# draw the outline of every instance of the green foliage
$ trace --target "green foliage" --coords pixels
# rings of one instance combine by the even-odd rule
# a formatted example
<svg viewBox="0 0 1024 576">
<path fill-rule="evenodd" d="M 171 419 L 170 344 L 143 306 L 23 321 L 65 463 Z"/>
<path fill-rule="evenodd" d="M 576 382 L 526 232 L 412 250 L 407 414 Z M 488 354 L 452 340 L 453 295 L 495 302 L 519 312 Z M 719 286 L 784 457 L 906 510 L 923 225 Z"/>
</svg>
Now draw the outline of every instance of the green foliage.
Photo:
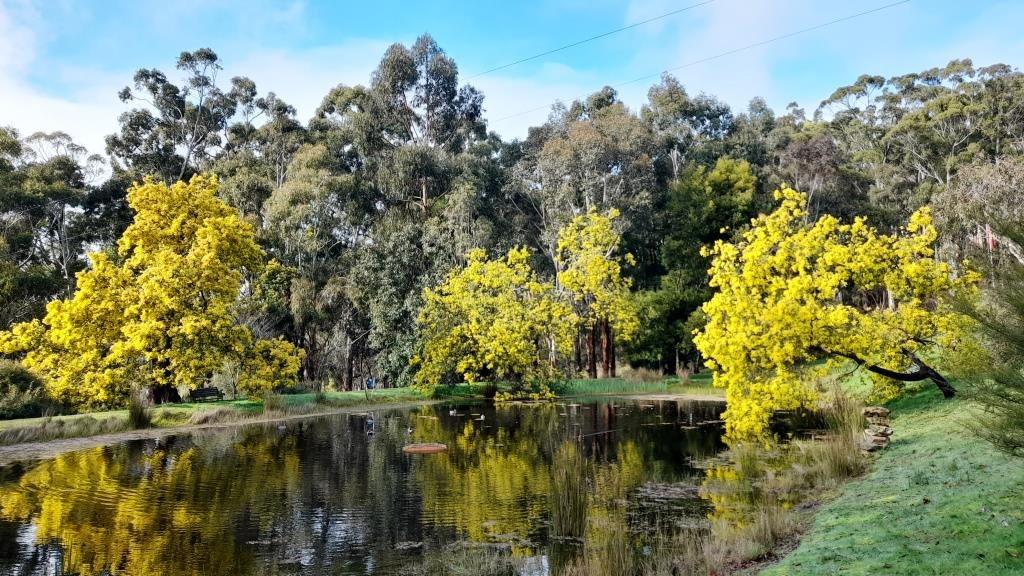
<svg viewBox="0 0 1024 576">
<path fill-rule="evenodd" d="M 40 417 L 50 405 L 45 393 L 42 380 L 19 363 L 3 359 L 0 363 L 0 420 L 22 418 Z"/>
<path fill-rule="evenodd" d="M 661 249 L 661 263 L 667 271 L 661 278 L 657 288 L 637 292 L 634 296 L 641 318 L 637 338 L 626 347 L 626 354 L 631 364 L 655 367 L 672 372 L 682 368 L 682 364 L 699 364 L 699 358 L 691 338 L 700 305 L 712 295 L 706 273 L 709 262 L 701 253 L 701 248 L 732 234 L 733 230 L 746 224 L 753 215 L 756 180 L 747 161 L 719 158 L 711 169 L 693 164 L 678 167 L 678 177 L 669 185 L 665 204 L 659 215 L 665 233 Z"/>
<path fill-rule="evenodd" d="M 1024 373 L 1020 370 L 1024 364 L 1024 262 L 1012 257 L 1008 257 L 988 270 L 991 283 L 980 300 L 966 305 L 965 310 L 972 319 L 981 345 L 973 349 L 975 357 L 973 362 L 964 362 L 971 379 L 966 394 L 984 408 L 983 413 L 971 424 L 974 429 L 1004 452 L 1020 457 L 1024 456 Z M 1004 235 L 1003 245 L 1019 250 L 1020 242 L 1024 241 L 1024 225 L 1015 222 L 1001 230 Z"/>
</svg>

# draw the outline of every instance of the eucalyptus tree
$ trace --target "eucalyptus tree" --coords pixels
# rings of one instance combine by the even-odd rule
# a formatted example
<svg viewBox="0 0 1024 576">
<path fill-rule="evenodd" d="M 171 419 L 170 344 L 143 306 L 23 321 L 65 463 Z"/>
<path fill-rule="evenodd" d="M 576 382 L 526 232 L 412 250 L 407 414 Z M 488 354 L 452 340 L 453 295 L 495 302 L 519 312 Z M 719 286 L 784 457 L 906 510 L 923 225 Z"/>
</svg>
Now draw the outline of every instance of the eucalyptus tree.
<svg viewBox="0 0 1024 576">
<path fill-rule="evenodd" d="M 356 249 L 367 242 L 371 200 L 365 183 L 357 175 L 340 171 L 325 145 L 305 145 L 292 160 L 285 182 L 270 195 L 263 208 L 265 226 L 263 234 L 270 253 L 290 270 L 291 282 L 281 288 L 287 292 L 288 312 L 283 328 L 306 352 L 302 367 L 304 380 L 321 381 L 332 375 L 340 375 L 344 386 L 352 380 L 354 342 L 365 332 L 355 305 L 349 269 L 355 262 Z"/>
<path fill-rule="evenodd" d="M 309 140 L 306 128 L 297 120 L 295 108 L 280 99 L 272 92 L 259 98 L 251 81 L 239 81 L 234 89 L 238 95 L 240 120 L 229 126 L 225 149 L 209 167 L 222 178 L 219 193 L 223 199 L 236 208 L 248 219 L 258 224 L 262 217 L 262 207 L 273 191 L 284 185 L 290 166 L 298 151 Z"/>
<path fill-rule="evenodd" d="M 729 106 L 713 97 L 702 93 L 691 97 L 680 82 L 673 76 L 666 73 L 661 77 L 661 81 L 648 90 L 648 103 L 641 108 L 640 115 L 654 130 L 671 164 L 673 178 L 677 177 L 687 162 L 711 163 L 724 152 L 724 141 L 734 126 L 734 118 Z"/>
<path fill-rule="evenodd" d="M 530 227 L 525 235 L 545 257 L 550 271 L 556 274 L 564 271 L 558 244 L 559 232 L 577 216 L 593 211 L 604 212 L 614 209 L 622 216 L 614 221 L 615 231 L 623 240 L 622 250 L 635 256 L 635 266 L 625 272 L 641 281 L 652 275 L 658 266 L 658 237 L 654 213 L 667 173 L 665 166 L 659 161 L 656 137 L 649 124 L 625 107 L 613 89 L 607 87 L 582 101 L 573 102 L 570 106 L 555 106 L 547 123 L 531 132 L 522 146 L 522 154 L 515 166 L 505 194 L 515 199 Z M 576 369 L 594 371 L 597 339 L 581 328 L 575 343 Z M 614 356 L 614 345 L 602 348 L 606 356 Z"/>
<path fill-rule="evenodd" d="M 835 112 L 830 129 L 841 152 L 847 155 L 850 164 L 870 182 L 869 194 L 874 204 L 889 211 L 893 221 L 897 221 L 951 186 L 961 168 L 975 162 L 1024 151 L 1024 75 L 1005 64 L 976 68 L 969 59 L 951 61 L 945 66 L 889 78 L 865 75 L 849 86 L 841 87 L 822 103 L 821 109 Z"/>
<path fill-rule="evenodd" d="M 126 87 L 117 94 L 122 102 L 140 105 L 124 113 L 119 117 L 120 131 L 106 138 L 107 152 L 114 160 L 116 169 L 156 176 L 168 182 L 186 179 L 198 170 L 202 163 L 215 157 L 227 143 L 230 124 L 237 111 L 242 110 L 242 124 L 247 122 L 246 112 L 250 110 L 255 100 L 255 85 L 247 78 L 236 77 L 231 80 L 232 88 L 225 90 L 217 84 L 218 74 L 222 69 L 219 57 L 210 48 L 201 48 L 192 52 L 182 52 L 176 62 L 176 69 L 184 75 L 184 82 L 180 86 L 172 82 L 165 73 L 157 69 L 139 69 L 133 77 L 134 87 Z"/>
<path fill-rule="evenodd" d="M 70 295 L 74 288 L 76 272 L 84 268 L 83 247 L 88 237 L 81 208 L 90 190 L 89 181 L 93 179 L 102 160 L 98 157 L 89 155 L 85 148 L 74 143 L 65 132 L 36 133 L 22 139 L 13 129 L 1 129 L 0 134 L 0 297 L 3 303 L 1 317 L 4 325 L 40 314 L 45 303 L 52 298 Z"/>
<path fill-rule="evenodd" d="M 349 172 L 367 185 L 371 202 L 369 240 L 359 252 L 352 274 L 360 307 L 371 321 L 366 344 L 379 353 L 376 366 L 393 380 L 408 383 L 411 376 L 407 361 L 415 349 L 414 321 L 420 307 L 422 288 L 438 283 L 471 247 L 488 248 L 495 229 L 490 203 L 498 200 L 501 175 L 495 165 L 498 146 L 485 132 L 481 94 L 471 86 L 459 84 L 457 66 L 429 36 L 424 35 L 410 47 L 395 43 L 386 51 L 368 86 L 338 86 L 327 95 L 309 127 L 312 139 L 325 145 L 340 169 Z"/>
<path fill-rule="evenodd" d="M 512 192 L 522 197 L 521 208 L 530 215 L 532 234 L 553 269 L 557 269 L 557 232 L 576 216 L 592 210 L 605 211 L 615 207 L 623 216 L 616 222 L 620 233 L 638 229 L 651 222 L 651 214 L 665 175 L 657 161 L 655 136 L 649 125 L 625 107 L 613 89 L 607 87 L 584 100 L 575 102 L 569 107 L 555 107 L 547 123 L 531 132 L 525 143 L 523 156 L 515 167 Z M 627 245 L 626 249 L 640 259 L 648 255 L 639 246 Z"/>
</svg>

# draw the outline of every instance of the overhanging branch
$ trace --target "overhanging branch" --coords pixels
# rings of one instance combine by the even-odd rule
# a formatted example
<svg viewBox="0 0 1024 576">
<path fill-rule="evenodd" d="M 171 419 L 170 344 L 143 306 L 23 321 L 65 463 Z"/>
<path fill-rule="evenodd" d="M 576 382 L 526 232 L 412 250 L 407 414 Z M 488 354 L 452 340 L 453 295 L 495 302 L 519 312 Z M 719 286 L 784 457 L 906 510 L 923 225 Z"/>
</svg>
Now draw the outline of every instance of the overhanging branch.
<svg viewBox="0 0 1024 576">
<path fill-rule="evenodd" d="M 944 377 L 914 354 L 906 352 L 907 357 L 917 369 L 912 372 L 905 373 L 892 370 L 876 365 L 870 364 L 858 356 L 854 354 L 826 350 L 822 348 L 817 348 L 824 354 L 842 357 L 851 360 L 873 373 L 903 382 L 917 382 L 931 379 L 947 399 L 956 396 L 956 390 Z"/>
</svg>

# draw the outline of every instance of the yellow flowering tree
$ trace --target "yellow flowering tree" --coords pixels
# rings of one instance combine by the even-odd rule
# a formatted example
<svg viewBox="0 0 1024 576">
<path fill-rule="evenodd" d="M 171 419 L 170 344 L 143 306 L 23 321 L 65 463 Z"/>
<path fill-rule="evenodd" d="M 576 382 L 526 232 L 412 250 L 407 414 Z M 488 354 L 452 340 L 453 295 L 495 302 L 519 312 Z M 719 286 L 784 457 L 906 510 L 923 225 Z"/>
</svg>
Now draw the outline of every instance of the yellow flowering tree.
<svg viewBox="0 0 1024 576">
<path fill-rule="evenodd" d="M 756 218 L 738 243 L 719 241 L 707 252 L 713 259 L 709 273 L 711 286 L 718 290 L 702 308 L 709 318 L 706 326 L 693 340 L 714 373 L 714 384 L 725 388 L 728 407 L 724 415 L 729 436 L 735 438 L 763 436 L 773 412 L 807 405 L 817 394 L 812 382 L 829 370 L 832 362 L 853 362 L 869 371 L 875 383 L 875 396 L 884 399 L 898 395 L 902 382 L 932 380 L 947 398 L 955 394 L 954 388 L 923 358 L 929 350 L 954 344 L 962 333 L 963 317 L 945 306 L 951 296 L 970 290 L 978 278 L 972 272 L 957 276 L 947 264 L 934 260 L 932 246 L 937 236 L 927 207 L 914 212 L 902 234 L 881 235 L 861 217 L 846 225 L 828 215 L 808 224 L 805 195 L 788 188 L 774 193 L 780 205 L 773 213 Z"/>
<path fill-rule="evenodd" d="M 575 319 L 569 306 L 556 298 L 552 284 L 540 280 L 528 264 L 529 254 L 525 248 L 510 249 L 504 259 L 489 260 L 482 249 L 469 251 L 465 268 L 452 271 L 440 287 L 424 290 L 424 304 L 418 319 L 423 347 L 415 380 L 418 387 L 430 390 L 457 375 L 468 382 L 484 380 L 508 380 L 528 388 L 533 394 L 546 395 L 548 391 L 545 383 L 553 374 L 552 362 L 557 355 L 570 353 Z"/>
<path fill-rule="evenodd" d="M 254 240 L 253 229 L 230 207 L 216 197 L 216 177 L 194 176 L 189 183 L 179 182 L 170 186 L 148 179 L 128 190 L 128 202 L 136 216 L 117 244 L 116 254 L 91 253 L 91 267 L 77 275 L 77 290 L 70 299 L 51 302 L 43 319 L 16 325 L 0 336 L 0 353 L 21 356 L 23 364 L 43 376 L 50 395 L 79 406 L 105 406 L 123 404 L 132 386 L 196 388 L 229 361 L 241 366 L 239 388 L 252 394 L 296 378 L 301 351 L 282 340 L 255 340 L 247 327 L 236 322 L 232 313 L 245 271 L 258 272 L 264 256 Z"/>
<path fill-rule="evenodd" d="M 557 277 L 559 284 L 567 290 L 574 309 L 583 326 L 590 333 L 588 370 L 592 378 L 596 376 L 595 348 L 600 334 L 601 343 L 603 376 L 614 376 L 614 338 L 629 339 L 638 327 L 638 317 L 634 302 L 630 295 L 631 280 L 623 275 L 623 266 L 636 264 L 633 255 L 620 252 L 620 237 L 614 228 L 614 220 L 619 217 L 619 211 L 612 209 L 604 214 L 592 210 L 575 218 L 560 231 L 557 243 L 556 265 L 560 268 Z"/>
</svg>

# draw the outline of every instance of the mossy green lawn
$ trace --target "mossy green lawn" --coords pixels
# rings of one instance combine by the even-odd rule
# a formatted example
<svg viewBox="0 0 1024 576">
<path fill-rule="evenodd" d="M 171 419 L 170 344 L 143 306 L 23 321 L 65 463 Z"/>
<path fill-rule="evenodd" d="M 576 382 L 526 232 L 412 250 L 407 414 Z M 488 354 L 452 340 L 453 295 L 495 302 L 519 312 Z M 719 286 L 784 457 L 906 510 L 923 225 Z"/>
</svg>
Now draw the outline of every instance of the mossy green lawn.
<svg viewBox="0 0 1024 576">
<path fill-rule="evenodd" d="M 841 486 L 837 497 L 822 506 L 798 548 L 779 563 L 760 572 L 763 576 L 829 575 L 834 574 L 950 575 L 973 574 L 995 576 L 1024 574 L 1024 508 L 1020 505 L 1024 490 L 1024 461 L 1005 456 L 964 428 L 976 408 L 964 400 L 943 401 L 937 391 L 929 389 L 893 403 L 893 444 L 879 455 L 867 475 Z"/>
</svg>

